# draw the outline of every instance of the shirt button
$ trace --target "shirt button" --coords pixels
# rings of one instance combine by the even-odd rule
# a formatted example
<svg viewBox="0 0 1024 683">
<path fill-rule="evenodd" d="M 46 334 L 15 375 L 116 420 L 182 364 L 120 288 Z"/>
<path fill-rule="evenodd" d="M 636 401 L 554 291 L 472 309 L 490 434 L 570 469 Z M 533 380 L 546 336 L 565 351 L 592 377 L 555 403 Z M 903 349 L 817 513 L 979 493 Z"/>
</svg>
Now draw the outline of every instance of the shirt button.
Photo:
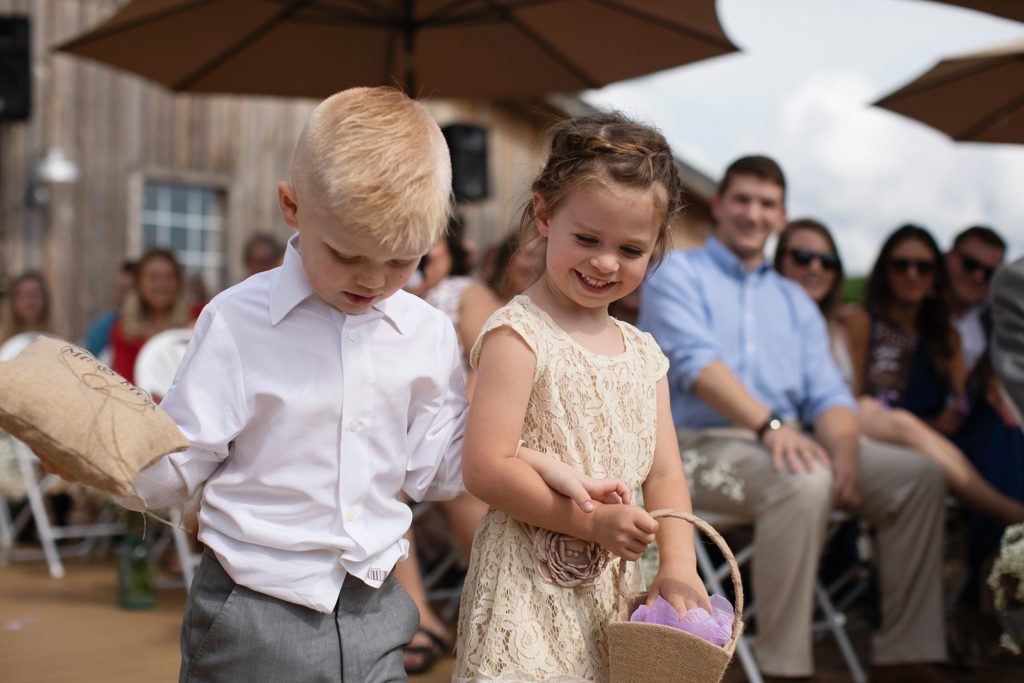
<svg viewBox="0 0 1024 683">
<path fill-rule="evenodd" d="M 349 427 L 350 431 L 354 432 L 358 432 L 362 429 L 363 425 L 360 420 L 355 420 L 350 423 Z"/>
<path fill-rule="evenodd" d="M 347 336 L 348 340 L 353 342 L 358 341 L 359 337 L 359 335 L 354 331 L 348 331 Z"/>
<path fill-rule="evenodd" d="M 748 343 L 746 347 L 747 354 L 748 353 L 754 353 L 756 349 L 756 347 L 754 343 Z"/>
<path fill-rule="evenodd" d="M 346 511 L 346 519 L 349 521 L 353 521 L 356 519 L 357 515 L 356 511 L 351 509 L 350 509 Z"/>
</svg>

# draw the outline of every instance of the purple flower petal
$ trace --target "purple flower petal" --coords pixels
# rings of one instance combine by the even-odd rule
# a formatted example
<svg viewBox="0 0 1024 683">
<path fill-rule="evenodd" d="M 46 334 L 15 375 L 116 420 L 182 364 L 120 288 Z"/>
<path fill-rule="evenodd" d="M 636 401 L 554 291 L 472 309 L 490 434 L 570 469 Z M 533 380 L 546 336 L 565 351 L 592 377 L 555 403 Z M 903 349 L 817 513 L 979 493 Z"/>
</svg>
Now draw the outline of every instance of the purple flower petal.
<svg viewBox="0 0 1024 683">
<path fill-rule="evenodd" d="M 697 636 L 719 646 L 723 646 L 730 641 L 735 612 L 730 602 L 721 595 L 711 596 L 712 614 L 702 608 L 695 608 L 688 611 L 681 617 L 666 599 L 658 596 L 652 606 L 640 605 L 630 617 L 630 621 L 657 624 L 677 628 Z"/>
<path fill-rule="evenodd" d="M 729 634 L 712 617 L 704 608 L 695 608 L 688 611 L 682 618 L 681 629 L 719 646 L 723 645 L 728 642 Z"/>
<path fill-rule="evenodd" d="M 651 607 L 647 619 L 648 623 L 656 623 L 669 626 L 675 626 L 680 617 L 677 611 L 669 602 L 659 595 Z"/>
</svg>

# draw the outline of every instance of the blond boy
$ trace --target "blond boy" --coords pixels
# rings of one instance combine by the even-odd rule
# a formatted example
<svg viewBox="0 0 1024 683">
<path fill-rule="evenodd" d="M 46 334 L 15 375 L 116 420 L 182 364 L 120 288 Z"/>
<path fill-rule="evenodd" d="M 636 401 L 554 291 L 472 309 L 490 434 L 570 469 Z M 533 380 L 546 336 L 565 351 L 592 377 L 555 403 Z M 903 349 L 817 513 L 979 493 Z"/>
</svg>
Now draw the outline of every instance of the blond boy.
<svg viewBox="0 0 1024 683">
<path fill-rule="evenodd" d="M 419 625 L 417 609 L 389 572 L 407 549 L 402 538 L 412 514 L 397 498 L 401 490 L 414 499 L 451 497 L 461 492 L 460 447 L 466 405 L 455 333 L 443 314 L 401 289 L 425 251 L 442 234 L 450 211 L 450 161 L 441 132 L 422 106 L 394 90 L 358 88 L 335 94 L 316 107 L 296 146 L 289 181 L 278 186 L 279 207 L 285 222 L 296 230 L 280 268 L 257 275 L 215 297 L 204 310 L 178 374 L 162 405 L 190 440 L 191 449 L 163 459 L 137 477 L 135 507 L 158 508 L 185 500 L 204 485 L 199 537 L 207 549 L 194 578 L 183 620 L 181 681 L 404 681 L 401 651 Z"/>
</svg>

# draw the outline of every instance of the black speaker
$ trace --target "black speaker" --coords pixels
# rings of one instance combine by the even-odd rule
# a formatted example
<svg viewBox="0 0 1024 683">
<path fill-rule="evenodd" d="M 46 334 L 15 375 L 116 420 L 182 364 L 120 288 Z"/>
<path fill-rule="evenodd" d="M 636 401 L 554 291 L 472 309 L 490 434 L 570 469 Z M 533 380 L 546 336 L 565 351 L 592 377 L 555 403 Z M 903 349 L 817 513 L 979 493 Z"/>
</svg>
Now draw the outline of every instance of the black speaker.
<svg viewBox="0 0 1024 683">
<path fill-rule="evenodd" d="M 23 120 L 29 117 L 31 108 L 30 31 L 29 20 L 25 17 L 0 16 L 0 120 Z"/>
<path fill-rule="evenodd" d="M 489 192 L 487 152 L 488 148 L 487 131 L 484 127 L 468 124 L 450 124 L 441 128 L 451 154 L 453 192 L 458 201 L 471 201 L 487 199 Z"/>
</svg>

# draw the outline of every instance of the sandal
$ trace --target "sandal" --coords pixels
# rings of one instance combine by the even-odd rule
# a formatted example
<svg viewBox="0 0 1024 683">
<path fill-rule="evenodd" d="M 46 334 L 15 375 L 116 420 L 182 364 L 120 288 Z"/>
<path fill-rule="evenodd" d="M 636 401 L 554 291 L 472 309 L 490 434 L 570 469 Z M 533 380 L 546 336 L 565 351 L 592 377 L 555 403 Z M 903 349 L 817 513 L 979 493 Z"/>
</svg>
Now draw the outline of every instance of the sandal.
<svg viewBox="0 0 1024 683">
<path fill-rule="evenodd" d="M 407 656 L 417 657 L 417 663 L 411 665 L 406 662 L 405 667 L 407 674 L 420 674 L 425 673 L 435 666 L 439 659 L 450 652 L 451 644 L 438 634 L 421 626 L 417 630 L 417 634 L 422 634 L 426 636 L 430 643 L 429 645 L 416 645 L 408 644 L 403 647 L 403 659 Z"/>
</svg>

